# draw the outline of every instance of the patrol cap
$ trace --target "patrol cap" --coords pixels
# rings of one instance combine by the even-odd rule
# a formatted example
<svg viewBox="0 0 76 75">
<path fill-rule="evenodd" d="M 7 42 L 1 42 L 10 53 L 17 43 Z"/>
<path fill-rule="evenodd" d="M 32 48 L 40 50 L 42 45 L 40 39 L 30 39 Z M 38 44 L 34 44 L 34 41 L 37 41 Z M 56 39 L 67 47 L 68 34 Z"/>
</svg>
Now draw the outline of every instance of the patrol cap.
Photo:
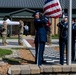
<svg viewBox="0 0 76 75">
<path fill-rule="evenodd" d="M 64 14 L 63 18 L 68 18 L 68 14 Z"/>
<path fill-rule="evenodd" d="M 33 18 L 36 14 L 40 14 L 40 13 L 39 10 L 35 11 L 33 15 L 32 14 Z"/>
<path fill-rule="evenodd" d="M 73 19 L 71 20 L 75 22 L 75 18 L 71 18 Z"/>
<path fill-rule="evenodd" d="M 64 15 L 64 18 L 68 18 L 68 16 L 66 15 Z"/>
</svg>

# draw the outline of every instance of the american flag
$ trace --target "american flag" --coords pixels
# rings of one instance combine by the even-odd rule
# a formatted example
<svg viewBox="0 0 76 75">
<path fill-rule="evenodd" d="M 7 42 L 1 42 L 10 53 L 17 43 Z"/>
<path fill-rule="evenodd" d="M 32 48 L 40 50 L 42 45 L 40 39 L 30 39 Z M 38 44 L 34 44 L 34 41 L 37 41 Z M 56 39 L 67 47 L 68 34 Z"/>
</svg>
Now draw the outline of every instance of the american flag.
<svg viewBox="0 0 76 75">
<path fill-rule="evenodd" d="M 44 14 L 45 16 L 53 18 L 59 18 L 62 14 L 62 10 L 60 5 L 59 0 L 46 0 L 43 8 Z"/>
</svg>

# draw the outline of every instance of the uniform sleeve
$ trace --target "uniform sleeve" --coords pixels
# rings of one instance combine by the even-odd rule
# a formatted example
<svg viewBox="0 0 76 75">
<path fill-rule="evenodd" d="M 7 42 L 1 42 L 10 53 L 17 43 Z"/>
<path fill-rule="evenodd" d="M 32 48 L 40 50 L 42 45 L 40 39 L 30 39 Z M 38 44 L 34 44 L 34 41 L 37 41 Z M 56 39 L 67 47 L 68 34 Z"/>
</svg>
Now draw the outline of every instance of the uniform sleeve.
<svg viewBox="0 0 76 75">
<path fill-rule="evenodd" d="M 39 24 L 43 23 L 43 20 L 39 19 L 35 19 L 34 23 L 39 23 L 37 24 L 41 23 Z"/>
<path fill-rule="evenodd" d="M 73 29 L 75 32 L 76 30 L 76 24 L 74 24 Z"/>
<path fill-rule="evenodd" d="M 61 22 L 60 22 L 56 25 L 60 28 L 61 28 L 65 27 L 63 23 Z"/>
</svg>

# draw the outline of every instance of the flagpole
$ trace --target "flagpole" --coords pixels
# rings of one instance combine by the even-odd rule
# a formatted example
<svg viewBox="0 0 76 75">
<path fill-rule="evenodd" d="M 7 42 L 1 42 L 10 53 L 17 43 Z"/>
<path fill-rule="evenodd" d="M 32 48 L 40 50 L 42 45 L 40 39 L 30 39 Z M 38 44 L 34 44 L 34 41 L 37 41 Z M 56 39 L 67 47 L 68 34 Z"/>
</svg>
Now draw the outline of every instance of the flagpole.
<svg viewBox="0 0 76 75">
<path fill-rule="evenodd" d="M 69 26 L 68 31 L 68 45 L 67 58 L 67 65 L 71 65 L 71 54 L 72 44 L 71 43 L 72 39 L 71 35 L 72 37 L 72 0 L 69 0 L 69 8 L 68 12 L 69 16 L 68 21 L 69 19 L 69 24 L 68 28 Z"/>
</svg>

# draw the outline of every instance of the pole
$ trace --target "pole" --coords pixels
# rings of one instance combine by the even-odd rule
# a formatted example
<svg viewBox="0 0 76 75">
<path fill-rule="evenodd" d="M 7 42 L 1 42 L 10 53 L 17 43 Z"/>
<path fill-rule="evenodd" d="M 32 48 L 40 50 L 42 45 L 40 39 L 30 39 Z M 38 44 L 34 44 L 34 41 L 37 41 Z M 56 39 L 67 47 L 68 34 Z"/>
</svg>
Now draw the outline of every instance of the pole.
<svg viewBox="0 0 76 75">
<path fill-rule="evenodd" d="M 68 31 L 68 51 L 67 54 L 68 52 L 67 57 L 67 65 L 71 65 L 71 52 L 72 46 L 71 42 L 72 38 L 71 35 L 72 37 L 72 0 L 69 0 L 69 11 L 68 9 L 69 19 L 68 17 L 69 21 L 69 25 L 68 28 L 69 26 Z"/>
</svg>

